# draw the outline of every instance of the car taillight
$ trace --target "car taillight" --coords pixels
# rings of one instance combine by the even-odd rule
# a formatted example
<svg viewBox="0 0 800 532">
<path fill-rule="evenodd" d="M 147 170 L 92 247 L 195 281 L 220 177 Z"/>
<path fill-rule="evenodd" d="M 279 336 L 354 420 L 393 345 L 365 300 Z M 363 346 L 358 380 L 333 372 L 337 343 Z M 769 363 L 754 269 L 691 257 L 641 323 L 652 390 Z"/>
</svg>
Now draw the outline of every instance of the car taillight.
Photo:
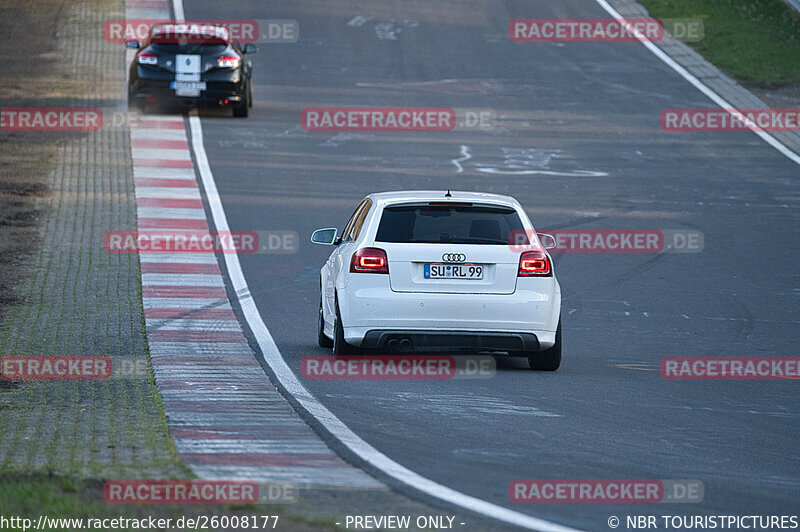
<svg viewBox="0 0 800 532">
<path fill-rule="evenodd" d="M 158 62 L 158 58 L 155 54 L 148 52 L 141 52 L 138 56 L 137 60 L 139 64 L 148 65 L 156 65 Z"/>
<path fill-rule="evenodd" d="M 362 248 L 355 253 L 352 258 L 350 270 L 351 273 L 377 273 L 388 274 L 388 262 L 386 254 L 384 250 L 377 248 Z"/>
<path fill-rule="evenodd" d="M 217 63 L 218 68 L 238 68 L 241 62 L 239 56 L 227 55 L 226 56 L 222 56 L 218 58 Z"/>
<path fill-rule="evenodd" d="M 549 258 L 543 251 L 528 251 L 521 254 L 520 259 L 518 273 L 518 277 L 537 276 L 552 276 L 552 270 Z"/>
</svg>

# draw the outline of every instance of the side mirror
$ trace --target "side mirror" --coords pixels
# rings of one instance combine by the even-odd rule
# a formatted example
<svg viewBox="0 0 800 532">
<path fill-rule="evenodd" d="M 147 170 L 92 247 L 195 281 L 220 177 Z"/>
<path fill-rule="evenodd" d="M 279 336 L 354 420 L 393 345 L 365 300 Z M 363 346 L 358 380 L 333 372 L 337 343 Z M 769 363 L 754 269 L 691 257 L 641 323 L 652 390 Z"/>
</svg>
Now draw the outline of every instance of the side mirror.
<svg viewBox="0 0 800 532">
<path fill-rule="evenodd" d="M 126 41 L 125 45 L 126 45 L 127 48 L 135 49 L 139 49 L 140 45 L 138 41 Z"/>
<path fill-rule="evenodd" d="M 556 247 L 557 243 L 555 239 L 552 235 L 544 233 L 537 233 L 539 239 L 545 249 L 552 249 Z"/>
<path fill-rule="evenodd" d="M 253 44 L 252 43 L 248 43 L 244 45 L 244 46 L 241 50 L 243 54 L 250 54 L 258 52 L 258 48 Z"/>
<path fill-rule="evenodd" d="M 327 228 L 323 229 L 315 230 L 312 234 L 311 239 L 312 243 L 320 244 L 325 245 L 333 245 L 336 243 L 336 239 L 338 230 L 335 228 Z"/>
</svg>

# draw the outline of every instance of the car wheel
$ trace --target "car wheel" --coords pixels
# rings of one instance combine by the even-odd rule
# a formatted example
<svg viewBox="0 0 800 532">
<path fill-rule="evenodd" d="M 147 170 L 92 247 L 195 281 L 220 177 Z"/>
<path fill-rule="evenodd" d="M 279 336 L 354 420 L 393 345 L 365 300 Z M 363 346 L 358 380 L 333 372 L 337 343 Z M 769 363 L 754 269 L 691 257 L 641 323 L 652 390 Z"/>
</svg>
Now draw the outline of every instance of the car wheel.
<svg viewBox="0 0 800 532">
<path fill-rule="evenodd" d="M 324 318 L 322 305 L 322 301 L 320 301 L 319 311 L 318 326 L 318 344 L 320 347 L 329 348 L 333 347 L 333 340 L 326 336 L 324 332 Z"/>
<path fill-rule="evenodd" d="M 336 309 L 336 319 L 334 327 L 333 352 L 334 356 L 340 356 L 359 355 L 359 349 L 346 343 L 343 332 L 342 322 L 339 311 L 338 304 L 337 302 Z"/>
<path fill-rule="evenodd" d="M 554 345 L 550 348 L 542 351 L 532 353 L 528 353 L 528 358 L 530 369 L 544 371 L 556 371 L 560 366 L 562 356 L 561 325 L 561 320 L 559 318 Z"/>
<path fill-rule="evenodd" d="M 252 84 L 252 80 L 248 85 L 248 103 L 250 108 L 254 107 L 253 106 L 253 99 Z"/>
<path fill-rule="evenodd" d="M 248 84 L 248 88 L 245 92 L 242 101 L 233 107 L 233 117 L 248 117 L 249 113 L 250 89 L 249 82 Z"/>
</svg>

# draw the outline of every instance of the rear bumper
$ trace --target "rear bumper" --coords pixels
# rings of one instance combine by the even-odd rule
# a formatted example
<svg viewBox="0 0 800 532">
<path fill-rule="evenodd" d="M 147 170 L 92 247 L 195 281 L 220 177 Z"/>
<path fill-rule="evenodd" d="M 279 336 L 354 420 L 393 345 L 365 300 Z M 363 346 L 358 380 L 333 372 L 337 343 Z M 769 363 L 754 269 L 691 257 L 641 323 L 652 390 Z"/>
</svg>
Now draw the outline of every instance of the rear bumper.
<svg viewBox="0 0 800 532">
<path fill-rule="evenodd" d="M 134 81 L 129 88 L 129 95 L 135 101 L 146 101 L 153 98 L 156 103 L 162 103 L 195 107 L 214 107 L 225 106 L 224 100 L 228 100 L 228 105 L 240 102 L 245 98 L 247 87 L 245 82 L 237 76 L 236 81 L 230 80 L 204 80 L 207 88 L 196 97 L 176 96 L 174 89 L 170 88 L 170 83 L 175 79 L 153 79 L 139 78 Z"/>
<path fill-rule="evenodd" d="M 371 349 L 410 351 L 430 350 L 435 351 L 463 350 L 486 351 L 530 352 L 540 350 L 540 344 L 537 335 L 532 333 L 497 333 L 461 331 L 426 331 L 412 330 L 408 331 L 398 330 L 370 330 L 364 334 L 360 347 Z"/>
<path fill-rule="evenodd" d="M 392 292 L 388 285 L 388 276 L 364 274 L 346 286 L 337 289 L 345 341 L 356 346 L 382 348 L 398 335 L 414 336 L 411 343 L 428 348 L 452 346 L 456 348 L 512 351 L 546 349 L 553 346 L 561 308 L 560 288 L 555 278 L 521 279 L 514 294 L 403 293 Z"/>
</svg>

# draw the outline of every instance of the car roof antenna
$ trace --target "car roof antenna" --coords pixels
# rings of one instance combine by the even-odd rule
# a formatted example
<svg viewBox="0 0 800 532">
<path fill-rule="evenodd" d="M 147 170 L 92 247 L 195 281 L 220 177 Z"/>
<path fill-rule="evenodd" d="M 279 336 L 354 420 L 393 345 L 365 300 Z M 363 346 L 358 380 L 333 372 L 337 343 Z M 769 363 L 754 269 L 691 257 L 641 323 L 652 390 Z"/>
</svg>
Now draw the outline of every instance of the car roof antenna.
<svg viewBox="0 0 800 532">
<path fill-rule="evenodd" d="M 445 197 L 452 197 L 452 196 L 449 189 L 448 188 L 447 194 L 446 192 Z"/>
</svg>

